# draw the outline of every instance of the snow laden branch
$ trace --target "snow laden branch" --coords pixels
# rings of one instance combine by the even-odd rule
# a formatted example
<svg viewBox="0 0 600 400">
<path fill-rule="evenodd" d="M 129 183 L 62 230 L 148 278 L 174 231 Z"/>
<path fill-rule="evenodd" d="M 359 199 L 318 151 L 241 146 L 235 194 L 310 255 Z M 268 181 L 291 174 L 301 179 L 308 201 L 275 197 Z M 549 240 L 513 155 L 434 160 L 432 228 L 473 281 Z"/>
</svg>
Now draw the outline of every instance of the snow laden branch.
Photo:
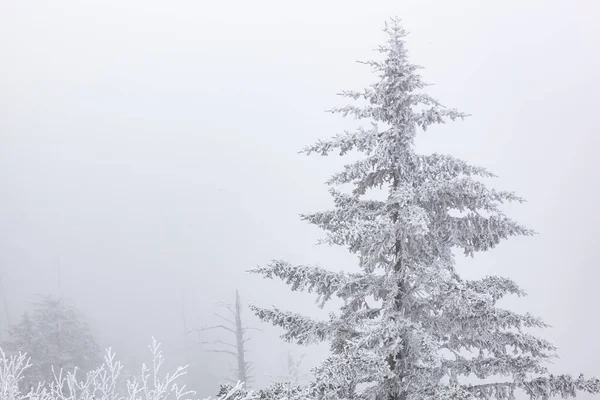
<svg viewBox="0 0 600 400">
<path fill-rule="evenodd" d="M 10 400 L 29 400 L 33 394 L 40 392 L 39 388 L 29 393 L 23 393 L 20 389 L 20 385 L 24 378 L 24 372 L 31 367 L 30 359 L 25 354 L 21 353 L 8 357 L 0 347 L 0 398 Z"/>
<path fill-rule="evenodd" d="M 289 342 L 294 342 L 301 345 L 317 343 L 324 341 L 330 336 L 330 328 L 328 323 L 323 321 L 316 321 L 310 318 L 291 312 L 282 311 L 276 308 L 270 309 L 259 308 L 253 305 L 249 305 L 250 309 L 264 322 L 269 322 L 284 329 L 286 333 L 282 335 L 283 339 Z"/>
<path fill-rule="evenodd" d="M 342 299 L 347 299 L 351 296 L 355 296 L 361 293 L 366 297 L 370 295 L 377 297 L 377 293 L 372 293 L 368 292 L 368 288 L 377 288 L 379 281 L 383 278 L 376 276 L 365 276 L 361 274 L 349 274 L 342 272 L 331 272 L 316 266 L 299 265 L 295 266 L 283 260 L 275 260 L 265 266 L 249 270 L 248 272 L 261 275 L 266 278 L 278 278 L 288 285 L 289 285 L 292 291 L 304 291 L 317 294 L 317 303 L 321 309 L 334 295 Z"/>
<path fill-rule="evenodd" d="M 231 394 L 226 400 L 248 400 L 252 399 L 269 400 L 309 400 L 313 399 L 306 387 L 294 383 L 286 382 L 278 382 L 257 391 L 253 391 L 242 388 L 237 388 L 231 385 L 223 385 L 219 394 L 219 396 L 225 396 Z"/>
<path fill-rule="evenodd" d="M 100 366 L 86 374 L 84 380 L 78 380 L 76 370 L 67 371 L 61 370 L 54 370 L 54 380 L 50 382 L 41 382 L 35 387 L 25 390 L 21 387 L 21 383 L 31 365 L 25 354 L 20 354 L 8 356 L 0 349 L 0 399 L 5 400 L 193 400 L 196 393 L 192 390 L 188 390 L 185 385 L 181 385 L 177 382 L 186 372 L 186 367 L 179 367 L 172 373 L 162 374 L 162 367 L 164 360 L 159 343 L 153 339 L 149 348 L 152 355 L 152 363 L 151 368 L 143 364 L 139 376 L 124 380 L 121 375 L 123 368 L 120 362 L 115 360 L 115 355 L 110 348 L 105 352 L 104 361 Z M 255 392 L 245 389 L 243 382 L 239 382 L 226 391 L 218 395 L 215 400 L 254 400 L 258 398 Z"/>
<path fill-rule="evenodd" d="M 416 153 L 415 136 L 426 135 L 430 127 L 465 118 L 467 114 L 448 108 L 423 91 L 428 86 L 417 72 L 422 68 L 410 62 L 405 43 L 406 33 L 397 19 L 392 19 L 384 28 L 389 40 L 379 48 L 379 59 L 365 62 L 375 73 L 375 82 L 364 90 L 341 92 L 352 103 L 329 111 L 351 117 L 366 124 L 303 148 L 303 153 L 320 155 L 357 153 L 358 159 L 346 165 L 326 182 L 334 203 L 333 209 L 303 215 L 302 219 L 326 231 L 322 243 L 344 247 L 358 258 L 361 273 L 333 273 L 318 267 L 298 266 L 279 260 L 250 271 L 271 279 L 278 278 L 292 289 L 316 293 L 319 307 L 334 296 L 344 299 L 344 305 L 327 320 L 321 321 L 278 309 L 251 308 L 261 319 L 283 328 L 283 339 L 303 344 L 325 341 L 331 342 L 331 355 L 314 372 L 312 382 L 293 394 L 315 399 L 410 400 L 437 399 L 484 399 L 513 400 L 516 391 L 522 391 L 533 399 L 547 399 L 553 395 L 575 396 L 577 392 L 600 393 L 599 380 L 549 374 L 546 364 L 556 356 L 556 347 L 532 330 L 548 327 L 540 318 L 499 308 L 496 302 L 507 296 L 524 296 L 525 292 L 510 279 L 492 276 L 477 280 L 463 280 L 456 271 L 454 253 L 458 251 L 470 256 L 493 249 L 507 239 L 536 233 L 506 216 L 501 209 L 506 203 L 521 203 L 525 200 L 512 192 L 488 188 L 484 179 L 496 177 L 489 171 L 449 155 Z M 473 384 L 472 378 L 486 380 L 485 384 Z"/>
</svg>

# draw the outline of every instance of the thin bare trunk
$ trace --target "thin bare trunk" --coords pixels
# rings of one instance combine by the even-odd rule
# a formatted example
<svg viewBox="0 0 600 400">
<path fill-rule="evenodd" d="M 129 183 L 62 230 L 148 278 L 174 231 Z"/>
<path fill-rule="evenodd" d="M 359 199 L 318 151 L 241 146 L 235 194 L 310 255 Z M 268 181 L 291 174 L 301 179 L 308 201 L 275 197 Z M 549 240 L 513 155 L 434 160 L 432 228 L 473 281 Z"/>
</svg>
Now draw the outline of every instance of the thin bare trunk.
<svg viewBox="0 0 600 400">
<path fill-rule="evenodd" d="M 231 314 L 232 319 L 216 314 L 217 317 L 226 323 L 200 328 L 199 331 L 204 331 L 214 329 L 220 329 L 232 333 L 235 337 L 235 343 L 231 343 L 221 340 L 210 341 L 201 343 L 208 344 L 218 344 L 231 349 L 212 349 L 206 350 L 211 352 L 226 353 L 236 358 L 236 366 L 235 371 L 237 380 L 241 382 L 247 383 L 252 379 L 250 375 L 252 368 L 252 363 L 246 360 L 246 354 L 245 343 L 250 339 L 245 336 L 247 331 L 252 328 L 244 327 L 241 316 L 242 312 L 242 305 L 238 290 L 236 290 L 236 297 L 234 306 L 223 304 Z"/>
</svg>

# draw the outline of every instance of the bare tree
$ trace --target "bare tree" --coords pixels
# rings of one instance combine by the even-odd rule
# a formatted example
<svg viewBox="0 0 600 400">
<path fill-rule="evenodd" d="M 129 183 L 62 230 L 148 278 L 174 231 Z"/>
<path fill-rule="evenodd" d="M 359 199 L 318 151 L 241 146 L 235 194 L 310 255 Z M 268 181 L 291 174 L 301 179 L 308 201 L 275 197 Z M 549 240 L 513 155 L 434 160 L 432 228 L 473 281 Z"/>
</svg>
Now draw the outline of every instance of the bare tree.
<svg viewBox="0 0 600 400">
<path fill-rule="evenodd" d="M 206 341 L 200 343 L 207 344 L 219 345 L 224 348 L 216 349 L 209 349 L 205 351 L 219 353 L 225 353 L 235 357 L 237 364 L 232 370 L 235 374 L 237 381 L 247 384 L 252 378 L 250 375 L 253 369 L 252 363 L 246 360 L 246 352 L 245 344 L 250 338 L 246 336 L 247 331 L 252 330 L 261 330 L 256 328 L 246 327 L 243 325 L 241 317 L 242 311 L 242 305 L 238 291 L 236 288 L 236 297 L 234 305 L 222 302 L 219 306 L 224 307 L 230 314 L 229 318 L 216 313 L 214 315 L 224 323 L 215 325 L 203 327 L 195 330 L 202 331 L 217 329 L 226 331 L 232 334 L 235 339 L 234 343 L 222 340 Z"/>
<path fill-rule="evenodd" d="M 0 339 L 4 339 L 3 335 L 7 330 L 8 327 L 11 326 L 11 322 L 10 317 L 6 294 L 1 276 L 0 278 L 0 294 L 2 298 L 2 311 L 0 314 Z"/>
<path fill-rule="evenodd" d="M 286 363 L 283 369 L 282 374 L 278 375 L 266 374 L 270 377 L 277 383 L 300 384 L 302 379 L 306 378 L 306 374 L 301 373 L 300 366 L 303 360 L 306 355 L 305 353 L 301 354 L 297 359 L 293 357 L 292 351 L 287 351 Z"/>
<path fill-rule="evenodd" d="M 189 356 L 188 335 L 187 320 L 186 316 L 185 301 L 185 294 L 182 290 L 181 299 L 181 305 L 183 333 L 184 333 L 183 338 L 183 351 L 185 359 L 186 365 L 189 365 Z"/>
<path fill-rule="evenodd" d="M 294 383 L 298 383 L 303 376 L 300 371 L 300 366 L 306 354 L 304 353 L 300 355 L 298 359 L 294 359 L 291 352 L 288 352 L 287 361 L 288 376 L 290 381 Z"/>
</svg>

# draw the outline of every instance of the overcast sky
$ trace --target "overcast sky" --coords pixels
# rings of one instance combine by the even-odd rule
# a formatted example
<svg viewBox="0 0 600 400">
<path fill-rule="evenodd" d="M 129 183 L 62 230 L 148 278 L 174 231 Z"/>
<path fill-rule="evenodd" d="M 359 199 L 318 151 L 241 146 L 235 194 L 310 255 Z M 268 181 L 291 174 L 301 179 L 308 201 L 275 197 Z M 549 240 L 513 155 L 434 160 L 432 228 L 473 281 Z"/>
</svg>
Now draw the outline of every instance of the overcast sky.
<svg viewBox="0 0 600 400">
<path fill-rule="evenodd" d="M 405 23 L 411 60 L 426 67 L 424 77 L 435 84 L 429 91 L 447 105 L 472 114 L 468 120 L 434 129 L 418 138 L 420 150 L 447 152 L 492 169 L 501 177 L 493 184 L 520 193 L 529 203 L 507 209 L 511 216 L 541 233 L 537 237 L 511 239 L 492 252 L 459 262 L 467 277 L 496 273 L 514 278 L 531 296 L 510 304 L 543 316 L 554 328 L 544 334 L 559 345 L 561 357 L 555 364 L 555 372 L 600 374 L 600 327 L 596 305 L 600 303 L 597 251 L 600 235 L 598 137 L 600 94 L 600 3 L 592 0 L 479 2 L 475 1 L 149 1 L 117 0 L 56 2 L 0 0 L 0 272 L 13 322 L 38 293 L 61 293 L 87 314 L 105 345 L 111 344 L 128 357 L 143 354 L 152 334 L 162 341 L 168 355 L 179 361 L 182 345 L 182 295 L 189 328 L 214 323 L 215 301 L 232 300 L 237 287 L 244 301 L 320 315 L 309 295 L 290 293 L 283 284 L 246 275 L 245 270 L 276 257 L 295 263 L 316 263 L 335 270 L 355 268 L 355 260 L 342 250 L 314 246 L 322 232 L 300 221 L 297 214 L 325 209 L 331 204 L 324 182 L 343 160 L 297 155 L 302 146 L 355 125 L 323 111 L 340 101 L 334 94 L 344 89 L 360 89 L 373 81 L 369 69 L 354 62 L 371 58 L 384 37 L 381 30 L 386 19 L 397 14 Z M 281 370 L 283 345 L 275 345 L 278 331 L 258 324 L 246 311 L 247 322 L 267 329 L 254 335 L 251 358 L 257 362 L 259 386 Z M 224 377 L 225 363 L 221 354 L 199 353 L 205 360 L 206 383 Z M 312 349 L 306 365 L 322 360 L 324 352 Z"/>
</svg>

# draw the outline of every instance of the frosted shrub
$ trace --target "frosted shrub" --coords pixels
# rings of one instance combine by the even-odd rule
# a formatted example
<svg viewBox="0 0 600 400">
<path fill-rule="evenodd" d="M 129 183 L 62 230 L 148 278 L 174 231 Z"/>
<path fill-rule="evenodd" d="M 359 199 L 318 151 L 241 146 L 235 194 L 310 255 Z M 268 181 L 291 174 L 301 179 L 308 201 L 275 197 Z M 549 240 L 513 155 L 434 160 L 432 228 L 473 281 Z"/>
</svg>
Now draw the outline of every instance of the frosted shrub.
<svg viewBox="0 0 600 400">
<path fill-rule="evenodd" d="M 26 392 L 19 388 L 19 384 L 26 375 L 26 370 L 32 366 L 26 354 L 21 353 L 9 356 L 0 348 L 0 399 L 5 400 L 191 400 L 195 399 L 196 392 L 178 384 L 179 378 L 186 374 L 187 367 L 179 367 L 173 372 L 161 376 L 161 369 L 164 359 L 158 342 L 153 339 L 149 347 L 152 354 L 152 363 L 151 368 L 142 363 L 140 375 L 123 381 L 120 378 L 123 367 L 121 363 L 115 360 L 115 354 L 110 348 L 106 351 L 103 363 L 97 368 L 87 373 L 84 380 L 78 380 L 76 376 L 76 369 L 69 371 L 54 371 L 54 381 L 47 383 L 41 382 L 35 387 Z M 254 392 L 244 390 L 242 383 L 238 383 L 225 393 L 220 394 L 215 400 L 251 400 L 257 397 Z"/>
</svg>

